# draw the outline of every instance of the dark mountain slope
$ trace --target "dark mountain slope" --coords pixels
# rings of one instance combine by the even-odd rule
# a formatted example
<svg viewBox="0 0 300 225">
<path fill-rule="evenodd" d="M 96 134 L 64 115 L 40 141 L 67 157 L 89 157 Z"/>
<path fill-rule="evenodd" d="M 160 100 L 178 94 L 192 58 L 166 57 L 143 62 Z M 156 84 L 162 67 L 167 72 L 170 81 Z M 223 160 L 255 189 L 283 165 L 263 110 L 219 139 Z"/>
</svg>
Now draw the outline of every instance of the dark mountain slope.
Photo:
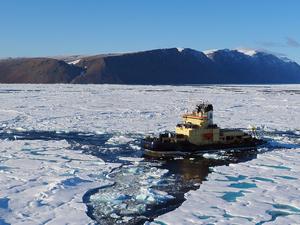
<svg viewBox="0 0 300 225">
<path fill-rule="evenodd" d="M 190 49 L 179 50 L 175 48 L 170 49 L 161 49 L 149 51 L 110 56 L 99 56 L 84 58 L 76 65 L 88 69 L 84 75 L 74 79 L 73 83 L 113 83 L 136 84 L 202 84 L 227 83 L 246 84 L 269 83 L 300 83 L 300 67 L 297 63 L 289 61 L 285 61 L 271 54 L 260 52 L 254 52 L 252 56 L 236 50 L 229 50 L 227 49 L 214 51 L 207 54 Z"/>
<path fill-rule="evenodd" d="M 72 83 L 85 84 L 89 84 L 113 83 L 118 84 L 123 83 L 118 77 L 106 69 L 106 57 L 100 56 L 91 56 L 93 57 L 88 57 L 83 59 L 78 63 L 75 65 L 77 66 L 85 69 L 85 73 L 82 74 L 84 75 L 78 76 L 72 80 Z"/>
<path fill-rule="evenodd" d="M 3 83 L 68 83 L 72 81 L 75 77 L 79 75 L 84 71 L 82 68 L 71 65 L 59 60 L 47 58 L 22 58 L 18 59 L 9 59 L 0 61 L 0 82 Z"/>
<path fill-rule="evenodd" d="M 208 54 L 208 57 L 212 59 L 215 63 L 215 67 L 218 71 L 218 74 L 224 75 L 219 78 L 220 83 L 240 83 L 238 82 L 247 83 L 300 83 L 300 67 L 297 63 L 289 61 L 285 61 L 271 54 L 266 53 L 262 52 L 257 52 L 251 56 L 243 53 L 236 50 L 230 50 L 226 49 L 224 50 L 219 50 L 212 53 Z"/>
<path fill-rule="evenodd" d="M 136 84 L 171 84 L 198 83 L 209 82 L 214 70 L 211 60 L 204 54 L 190 49 L 186 49 L 180 52 L 175 48 L 171 49 L 163 49 L 141 52 L 113 56 L 103 57 L 101 56 L 82 59 L 82 61 L 76 65 L 88 68 L 86 74 L 75 79 L 73 83 L 113 83 Z"/>
<path fill-rule="evenodd" d="M 204 53 L 191 49 L 182 49 L 172 48 L 122 54 L 107 54 L 85 57 L 76 56 L 73 62 L 71 57 L 66 62 L 57 59 L 41 58 L 9 59 L 0 61 L 0 83 L 73 83 L 86 84 L 90 83 L 97 84 L 107 83 L 114 84 L 231 84 L 290 83 L 300 83 L 300 67 L 297 63 L 283 59 L 271 54 L 251 50 L 250 53 L 239 50 L 216 50 Z"/>
</svg>

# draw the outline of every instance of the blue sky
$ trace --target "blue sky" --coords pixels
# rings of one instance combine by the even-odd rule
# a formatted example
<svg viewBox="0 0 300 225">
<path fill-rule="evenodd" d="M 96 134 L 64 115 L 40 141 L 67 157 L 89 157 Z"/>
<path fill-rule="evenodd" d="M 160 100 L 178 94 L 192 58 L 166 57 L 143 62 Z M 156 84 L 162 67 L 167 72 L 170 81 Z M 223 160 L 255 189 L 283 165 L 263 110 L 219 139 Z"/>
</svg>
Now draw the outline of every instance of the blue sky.
<svg viewBox="0 0 300 225">
<path fill-rule="evenodd" d="M 0 43 L 0 57 L 33 56 L 44 56 L 74 54 L 92 54 L 114 52 L 126 52 L 158 48 L 179 47 L 188 47 L 200 50 L 220 48 L 249 48 L 264 49 L 269 51 L 281 53 L 300 63 L 300 1 L 296 0 L 283 1 L 279 0 L 155 0 L 45 0 L 9 0 L 0 2 L 0 22 L 1 26 Z"/>
</svg>

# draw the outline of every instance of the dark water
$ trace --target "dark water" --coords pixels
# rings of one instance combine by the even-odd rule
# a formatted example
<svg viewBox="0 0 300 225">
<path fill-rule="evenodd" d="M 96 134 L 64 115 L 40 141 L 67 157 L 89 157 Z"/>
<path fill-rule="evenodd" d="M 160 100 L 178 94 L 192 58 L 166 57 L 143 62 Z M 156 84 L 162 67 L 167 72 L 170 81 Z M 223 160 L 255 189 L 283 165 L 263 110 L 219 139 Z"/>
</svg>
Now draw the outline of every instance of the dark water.
<svg viewBox="0 0 300 225">
<path fill-rule="evenodd" d="M 238 163 L 256 158 L 257 154 L 255 150 L 244 152 L 226 153 L 226 155 L 220 155 L 214 159 L 208 159 L 201 156 L 196 156 L 192 158 L 182 158 L 156 159 L 143 156 L 143 151 L 132 147 L 133 145 L 138 146 L 143 135 L 135 134 L 125 134 L 133 140 L 125 144 L 108 144 L 108 140 L 113 137 L 120 135 L 116 133 L 98 134 L 75 132 L 35 131 L 26 131 L 22 132 L 14 131 L 0 130 L 0 139 L 17 140 L 41 140 L 45 141 L 54 140 L 66 140 L 70 145 L 70 149 L 83 151 L 86 154 L 90 154 L 98 157 L 107 162 L 111 162 L 122 163 L 122 166 L 112 171 L 107 177 L 111 182 L 111 185 L 91 190 L 83 194 L 83 201 L 88 207 L 87 215 L 100 224 L 142 224 L 146 221 L 151 221 L 158 216 L 165 213 L 173 210 L 179 206 L 185 201 L 184 194 L 191 190 L 198 189 L 209 173 L 211 167 L 233 163 Z M 292 139 L 299 139 L 299 134 L 291 131 L 276 131 L 268 134 L 270 140 L 275 136 L 288 137 Z M 134 163 L 130 161 L 120 160 L 120 156 L 138 158 L 143 157 L 143 160 L 138 163 Z M 273 142 L 266 150 L 280 146 Z M 148 195 L 144 196 L 141 192 L 141 187 L 144 187 Z M 113 194 L 115 199 L 110 199 Z M 163 174 L 160 172 L 168 170 Z"/>
<path fill-rule="evenodd" d="M 142 136 L 138 135 L 128 134 L 128 136 L 137 139 L 129 143 L 118 145 L 117 155 L 115 150 L 111 149 L 113 147 L 117 147 L 113 144 L 106 143 L 111 137 L 119 135 L 117 133 L 95 134 L 91 133 L 77 132 L 67 132 L 45 131 L 36 131 L 34 130 L 30 131 L 0 130 L 0 139 L 13 140 L 39 140 L 48 141 L 55 140 L 57 141 L 62 140 L 66 140 L 70 145 L 70 149 L 83 151 L 86 154 L 90 154 L 99 157 L 107 162 L 123 162 L 118 159 L 120 156 L 133 157 L 138 157 L 142 156 L 142 152 L 135 150 L 130 147 L 130 144 L 134 144 L 139 145 L 139 138 Z"/>
</svg>

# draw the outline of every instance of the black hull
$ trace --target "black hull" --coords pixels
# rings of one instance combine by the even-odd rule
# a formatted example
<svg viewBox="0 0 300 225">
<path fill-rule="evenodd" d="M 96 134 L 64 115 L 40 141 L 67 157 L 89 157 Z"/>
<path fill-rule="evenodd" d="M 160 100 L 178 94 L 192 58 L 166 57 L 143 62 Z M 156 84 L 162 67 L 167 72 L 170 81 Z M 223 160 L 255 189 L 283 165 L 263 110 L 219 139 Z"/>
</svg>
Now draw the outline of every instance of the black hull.
<svg viewBox="0 0 300 225">
<path fill-rule="evenodd" d="M 144 139 L 142 142 L 142 147 L 146 155 L 153 156 L 162 156 L 183 155 L 187 155 L 202 154 L 211 152 L 226 151 L 236 151 L 255 150 L 259 146 L 265 144 L 265 141 L 254 138 L 241 143 L 219 144 L 214 144 L 198 146 L 188 142 L 172 143 L 163 143 L 156 139 Z"/>
</svg>

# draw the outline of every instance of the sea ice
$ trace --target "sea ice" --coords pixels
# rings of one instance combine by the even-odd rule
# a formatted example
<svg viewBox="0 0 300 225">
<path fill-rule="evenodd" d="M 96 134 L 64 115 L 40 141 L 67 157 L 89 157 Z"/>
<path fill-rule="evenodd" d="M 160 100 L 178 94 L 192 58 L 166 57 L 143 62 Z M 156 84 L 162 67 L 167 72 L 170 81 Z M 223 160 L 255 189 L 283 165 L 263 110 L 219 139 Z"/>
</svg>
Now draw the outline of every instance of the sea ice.
<svg viewBox="0 0 300 225">
<path fill-rule="evenodd" d="M 108 184 L 104 179 L 96 179 L 94 175 L 91 179 L 90 174 L 94 174 L 107 172 L 111 170 L 101 159 L 74 151 L 68 149 L 69 145 L 64 141 L 9 141 L 1 140 L 0 145 L 1 165 L 5 165 L 0 172 L 1 181 L 0 184 L 0 216 L 6 223 L 15 224 L 40 224 L 44 223 L 51 224 L 63 224 L 68 223 L 75 224 L 89 224 L 94 222 L 89 217 L 85 216 L 86 207 L 82 202 L 82 193 L 92 188 Z M 112 167 L 117 165 L 111 165 Z"/>
<path fill-rule="evenodd" d="M 231 224 L 235 223 L 242 224 L 281 224 L 283 221 L 286 224 L 295 224 L 300 215 L 299 182 L 299 177 L 300 169 L 299 162 L 300 148 L 295 149 L 282 150 L 276 150 L 258 155 L 258 158 L 244 163 L 232 164 L 229 166 L 222 166 L 213 168 L 213 172 L 208 175 L 207 181 L 201 184 L 200 188 L 187 194 L 187 201 L 183 203 L 180 207 L 173 211 L 157 218 L 155 222 L 162 222 L 165 224 L 188 224 L 192 223 L 197 224 Z M 194 219 L 196 214 L 198 219 Z"/>
<path fill-rule="evenodd" d="M 249 125 L 257 127 L 260 134 L 269 140 L 270 148 L 261 149 L 257 159 L 242 163 L 213 168 L 206 181 L 200 185 L 200 189 L 185 194 L 187 200 L 179 208 L 157 218 L 156 223 L 163 221 L 168 224 L 201 224 L 205 223 L 224 224 L 240 223 L 245 224 L 262 223 L 294 223 L 299 220 L 299 165 L 300 103 L 299 99 L 300 85 L 240 85 L 176 86 L 87 85 L 46 85 L 0 84 L 0 90 L 0 219 L 0 223 L 23 224 L 27 223 L 46 224 L 86 224 L 94 222 L 86 215 L 86 206 L 82 198 L 87 191 L 103 187 L 98 191 L 108 194 L 116 181 L 121 189 L 113 191 L 115 203 L 123 216 L 113 211 L 109 214 L 113 221 L 122 218 L 123 223 L 129 223 L 135 219 L 132 213 L 143 212 L 148 206 L 170 201 L 172 198 L 167 191 L 163 192 L 159 187 L 166 185 L 174 185 L 173 180 L 161 179 L 169 172 L 153 164 L 151 170 L 138 154 L 130 154 L 140 152 L 139 141 L 144 135 L 155 134 L 166 130 L 173 131 L 175 126 L 180 120 L 180 115 L 204 98 L 214 104 L 214 122 L 223 127 L 234 127 L 248 130 Z M 95 204 L 98 199 L 104 199 L 96 193 L 90 196 Z M 204 157 L 219 159 L 217 155 L 208 154 Z M 126 205 L 129 197 L 135 204 Z M 105 206 L 99 205 L 95 212 L 100 211 Z M 192 171 L 185 171 L 187 179 Z M 107 160 L 114 155 L 117 160 Z M 185 159 L 178 158 L 179 163 Z M 111 200 L 112 196 L 105 196 Z"/>
</svg>

